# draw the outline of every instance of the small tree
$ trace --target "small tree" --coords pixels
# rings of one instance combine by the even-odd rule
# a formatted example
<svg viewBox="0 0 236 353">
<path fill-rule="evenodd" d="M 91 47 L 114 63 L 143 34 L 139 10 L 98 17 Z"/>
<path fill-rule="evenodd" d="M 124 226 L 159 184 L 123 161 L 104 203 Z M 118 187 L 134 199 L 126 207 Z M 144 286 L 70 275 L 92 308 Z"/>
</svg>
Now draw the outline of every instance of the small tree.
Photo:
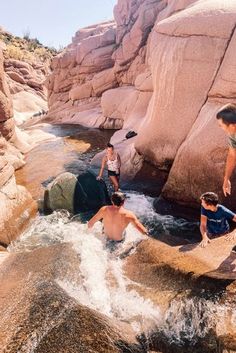
<svg viewBox="0 0 236 353">
<path fill-rule="evenodd" d="M 30 29 L 28 28 L 24 30 L 23 33 L 23 38 L 28 41 L 29 39 L 30 41 Z"/>
</svg>

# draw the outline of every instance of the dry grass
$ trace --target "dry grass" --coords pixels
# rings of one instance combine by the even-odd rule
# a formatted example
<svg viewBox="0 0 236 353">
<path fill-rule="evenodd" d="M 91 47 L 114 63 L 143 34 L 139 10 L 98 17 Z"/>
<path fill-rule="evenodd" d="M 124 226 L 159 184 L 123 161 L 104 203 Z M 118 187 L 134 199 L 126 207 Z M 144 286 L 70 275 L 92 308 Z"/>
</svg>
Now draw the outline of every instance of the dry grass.
<svg viewBox="0 0 236 353">
<path fill-rule="evenodd" d="M 6 45 L 6 50 L 4 51 L 4 55 L 6 59 L 10 58 L 23 61 L 30 63 L 35 62 L 44 63 L 51 60 L 54 56 L 58 54 L 57 50 L 54 48 L 45 47 L 39 42 L 37 38 L 32 39 L 28 38 L 23 38 L 17 37 L 12 35 L 7 32 L 0 32 L 0 38 Z"/>
</svg>

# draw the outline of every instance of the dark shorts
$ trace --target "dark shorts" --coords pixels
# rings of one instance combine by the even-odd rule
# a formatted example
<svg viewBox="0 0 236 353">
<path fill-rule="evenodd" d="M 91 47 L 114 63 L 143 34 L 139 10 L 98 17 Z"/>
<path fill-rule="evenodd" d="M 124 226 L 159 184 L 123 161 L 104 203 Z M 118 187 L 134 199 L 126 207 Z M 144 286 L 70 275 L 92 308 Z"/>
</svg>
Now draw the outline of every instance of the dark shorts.
<svg viewBox="0 0 236 353">
<path fill-rule="evenodd" d="M 122 244 L 125 240 L 125 238 L 122 239 L 118 241 L 109 239 L 106 240 L 106 248 L 110 250 L 110 252 L 112 252 L 116 250 L 120 244 Z"/>
<path fill-rule="evenodd" d="M 224 233 L 216 234 L 212 234 L 207 232 L 207 236 L 211 239 L 214 239 L 225 235 L 229 233 L 231 231 L 229 230 L 225 231 Z"/>
<path fill-rule="evenodd" d="M 116 176 L 118 179 L 120 177 L 120 173 L 115 173 L 117 172 L 113 171 L 108 170 L 108 176 Z"/>
</svg>

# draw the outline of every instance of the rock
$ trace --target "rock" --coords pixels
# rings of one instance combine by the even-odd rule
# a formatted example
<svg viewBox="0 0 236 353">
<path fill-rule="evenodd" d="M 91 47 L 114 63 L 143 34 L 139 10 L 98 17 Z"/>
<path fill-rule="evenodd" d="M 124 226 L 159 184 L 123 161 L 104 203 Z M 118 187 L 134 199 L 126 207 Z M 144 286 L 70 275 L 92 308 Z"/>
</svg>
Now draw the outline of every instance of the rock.
<svg viewBox="0 0 236 353">
<path fill-rule="evenodd" d="M 140 348 L 135 340 L 134 335 L 130 336 L 126 328 L 126 331 L 119 323 L 80 304 L 66 293 L 58 284 L 58 279 L 65 279 L 68 273 L 78 280 L 79 257 L 69 244 L 62 244 L 23 253 L 10 254 L 1 265 L 1 283 L 0 304 L 2 308 L 0 323 L 1 348 L 10 353 L 17 352 L 28 347 L 34 347 L 34 352 L 62 353 L 69 352 L 73 353 L 94 352 L 107 352 L 116 353 L 121 352 L 119 342 L 129 349 L 136 345 L 136 349 L 131 351 L 138 353 Z"/>
<path fill-rule="evenodd" d="M 168 178 L 167 182 L 163 191 L 163 196 L 167 198 L 176 200 L 180 202 L 194 206 L 199 205 L 199 198 L 202 193 L 210 190 L 219 192 L 222 199 L 223 194 L 221 190 L 221 185 L 223 181 L 224 163 L 226 159 L 227 149 L 227 143 L 225 133 L 217 126 L 215 115 L 223 103 L 207 102 L 201 111 L 187 138 L 181 146 L 178 152 Z M 214 178 L 210 176 L 209 171 L 214 171 Z M 234 189 L 233 199 L 236 194 Z M 187 158 L 188 163 L 185 162 Z"/>
<path fill-rule="evenodd" d="M 3 68 L 3 57 L 1 49 L 0 52 L 0 123 L 4 123 L 4 122 L 12 117 L 12 103 L 11 101 L 9 89 L 7 85 L 5 76 Z M 1 131 L 1 125 L 0 127 L 0 133 Z"/>
<path fill-rule="evenodd" d="M 92 81 L 92 85 L 95 95 L 99 96 L 104 92 L 107 90 L 114 88 L 118 85 L 115 74 L 115 73 L 112 67 L 111 69 L 104 70 L 99 73 L 94 75 Z"/>
<path fill-rule="evenodd" d="M 112 57 L 112 54 L 115 48 L 115 44 L 112 44 L 107 46 L 95 49 L 89 52 L 86 56 L 82 61 L 79 67 L 79 74 L 87 74 L 96 73 L 102 70 L 107 69 L 112 67 L 114 63 L 114 61 Z"/>
<path fill-rule="evenodd" d="M 1 51 L 0 54 L 0 155 L 0 202 L 1 206 L 0 213 L 0 244 L 9 244 L 12 240 L 16 238 L 25 226 L 34 212 L 36 211 L 36 204 L 33 200 L 29 192 L 23 187 L 16 184 L 14 173 L 14 170 L 18 168 L 24 164 L 23 157 L 21 153 L 13 146 L 8 143 L 10 142 L 15 146 L 20 143 L 14 121 L 12 117 L 13 113 L 11 96 L 6 82 L 6 78 L 3 69 L 3 59 Z"/>
<path fill-rule="evenodd" d="M 99 48 L 104 48 L 114 44 L 115 42 L 115 31 L 113 28 L 109 28 L 104 32 L 103 33 L 87 37 L 87 38 L 83 39 L 77 48 L 76 59 L 77 64 L 81 64 L 85 59 L 86 62 L 86 56 L 87 56 L 92 52 L 90 51 L 94 51 Z"/>
<path fill-rule="evenodd" d="M 14 114 L 14 118 L 16 122 L 17 125 L 20 125 L 27 120 L 32 117 L 35 113 L 43 110 L 47 111 L 47 104 L 45 100 L 39 96 L 34 93 L 33 91 L 29 92 L 28 92 L 24 90 L 22 91 L 17 93 L 13 95 Z"/>
<path fill-rule="evenodd" d="M 69 99 L 73 100 L 72 101 L 81 99 L 88 98 L 91 96 L 92 96 L 92 85 L 90 81 L 75 87 L 70 90 L 69 95 Z"/>
<path fill-rule="evenodd" d="M 12 71 L 8 71 L 7 73 L 10 78 L 15 81 L 21 84 L 25 84 L 26 82 L 24 78 L 16 72 Z"/>
<path fill-rule="evenodd" d="M 18 236 L 28 223 L 32 216 L 36 211 L 36 202 L 32 198 L 29 192 L 22 186 L 16 185 L 14 174 L 13 175 L 14 170 L 11 166 L 8 173 L 8 180 L 1 186 L 0 193 L 0 202 L 2 206 L 0 212 L 0 242 L 3 244 L 8 244 Z M 5 182 L 2 179 L 1 182 Z"/>
<path fill-rule="evenodd" d="M 154 87 L 154 92 L 152 104 L 150 105 L 149 114 L 143 126 L 143 134 L 139 136 L 136 146 L 139 152 L 145 155 L 146 159 L 159 166 L 164 168 L 173 162 L 178 149 L 190 130 L 197 116 L 199 111 L 204 103 L 215 76 L 215 69 L 221 62 L 226 46 L 226 41 L 218 38 L 198 37 L 180 38 L 182 37 L 168 37 L 158 33 L 153 43 L 152 60 L 152 67 Z M 156 62 L 162 62 L 162 66 L 156 66 Z M 210 58 L 209 53 L 215 53 Z M 199 78 L 199 72 L 203 72 Z M 168 105 L 165 98 L 168 97 Z M 183 101 L 188 103 L 183 105 Z"/>
<path fill-rule="evenodd" d="M 139 50 L 147 40 L 149 34 L 156 20 L 157 14 L 166 6 L 166 1 L 159 1 L 155 2 L 149 0 L 142 2 L 139 7 L 137 14 L 137 18 L 132 27 L 124 36 L 122 40 L 122 45 L 114 52 L 113 57 L 116 62 L 120 65 L 124 65 L 134 59 L 137 54 Z"/>
<path fill-rule="evenodd" d="M 135 86 L 139 91 L 152 92 L 153 92 L 153 88 L 152 75 L 150 71 L 148 70 L 146 70 L 146 71 L 137 76 L 136 80 L 135 81 Z"/>
<path fill-rule="evenodd" d="M 110 200 L 104 181 L 96 181 L 96 176 L 89 172 L 85 172 L 77 177 L 71 173 L 67 172 L 60 175 L 49 185 L 45 191 L 44 198 L 44 206 L 45 210 L 51 211 L 59 209 L 65 209 L 72 213 L 86 212 L 88 211 L 97 210 L 101 207 L 107 204 L 110 204 Z"/>
<path fill-rule="evenodd" d="M 67 66 L 62 68 L 61 58 L 56 59 L 50 79 L 50 113 L 56 111 L 58 118 L 67 123 L 79 121 L 88 126 L 95 121 L 94 125 L 106 129 L 134 130 L 138 132 L 134 148 L 146 161 L 151 163 L 156 167 L 171 173 L 162 194 L 166 198 L 196 206 L 200 192 L 208 188 L 220 193 L 226 152 L 226 142 L 215 121 L 214 115 L 219 106 L 235 100 L 235 73 L 233 60 L 236 42 L 235 29 L 236 1 L 174 0 L 163 1 L 141 0 L 135 1 L 119 0 L 114 8 L 115 28 L 112 23 L 91 26 L 78 32 L 64 53 L 67 58 Z M 92 95 L 102 96 L 101 101 L 102 115 L 98 105 L 90 118 L 91 109 L 76 112 L 73 107 L 68 105 L 68 94 L 72 87 L 82 84 L 92 83 L 93 90 Z M 208 144 L 204 126 L 211 128 Z M 215 170 L 214 176 L 208 178 L 206 173 L 208 169 Z M 86 105 L 92 97 L 82 99 L 77 103 Z M 219 137 L 220 144 L 217 151 L 214 140 L 215 136 Z M 114 35 L 117 41 L 114 46 Z"/>
<path fill-rule="evenodd" d="M 71 173 L 67 172 L 60 175 L 48 186 L 44 196 L 44 206 L 45 210 L 50 210 L 65 209 L 72 213 L 73 213 L 74 209 L 74 196 L 75 188 L 77 180 L 76 176 Z"/>
</svg>

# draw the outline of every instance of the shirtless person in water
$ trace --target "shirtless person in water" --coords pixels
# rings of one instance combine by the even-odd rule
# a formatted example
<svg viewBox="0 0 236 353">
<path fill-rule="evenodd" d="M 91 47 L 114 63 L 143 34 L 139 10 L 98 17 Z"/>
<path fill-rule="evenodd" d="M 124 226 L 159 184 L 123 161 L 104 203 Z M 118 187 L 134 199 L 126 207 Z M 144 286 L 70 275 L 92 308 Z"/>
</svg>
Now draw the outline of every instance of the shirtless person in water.
<svg viewBox="0 0 236 353">
<path fill-rule="evenodd" d="M 112 204 L 114 205 L 108 206 L 103 206 L 92 218 L 88 223 L 88 228 L 92 228 L 95 223 L 100 220 L 103 220 L 104 230 L 105 235 L 108 240 L 118 243 L 124 241 L 125 230 L 129 223 L 133 224 L 135 228 L 143 234 L 148 234 L 147 230 L 141 223 L 134 214 L 134 213 L 128 210 L 123 207 L 125 199 L 125 195 L 120 192 L 116 192 L 112 194 Z"/>
</svg>

